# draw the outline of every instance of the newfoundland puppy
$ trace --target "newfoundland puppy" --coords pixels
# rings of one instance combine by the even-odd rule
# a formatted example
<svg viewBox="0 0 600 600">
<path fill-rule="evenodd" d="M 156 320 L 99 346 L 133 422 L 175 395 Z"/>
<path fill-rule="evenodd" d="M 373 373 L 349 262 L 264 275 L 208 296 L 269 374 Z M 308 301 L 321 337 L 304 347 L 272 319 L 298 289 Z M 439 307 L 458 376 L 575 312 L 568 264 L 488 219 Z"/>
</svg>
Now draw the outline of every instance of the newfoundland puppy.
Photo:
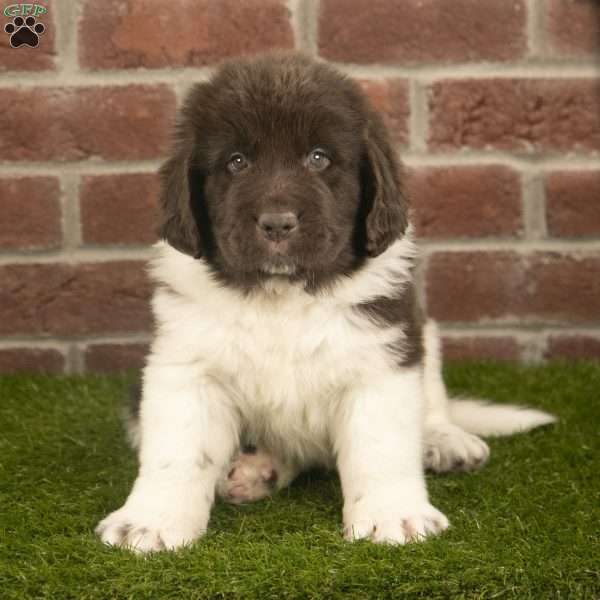
<svg viewBox="0 0 600 600">
<path fill-rule="evenodd" d="M 103 519 L 96 529 L 104 542 L 144 552 L 179 548 L 205 533 L 216 494 L 233 503 L 257 500 L 289 484 L 301 471 L 314 466 L 338 468 L 344 497 L 343 521 L 345 538 L 401 544 L 436 534 L 448 527 L 448 519 L 429 502 L 423 471 L 471 470 L 484 464 L 490 452 L 478 435 L 508 434 L 554 421 L 551 416 L 539 411 L 487 405 L 469 400 L 449 401 L 441 377 L 438 334 L 433 323 L 423 323 L 415 296 L 413 269 L 416 253 L 401 169 L 386 128 L 357 83 L 323 63 L 295 53 L 277 53 L 226 62 L 208 82 L 194 86 L 180 111 L 172 154 L 161 169 L 163 218 L 150 273 L 157 284 L 152 303 L 157 330 L 143 374 L 142 395 L 130 418 L 130 435 L 139 452 L 140 471 L 125 505 Z"/>
</svg>

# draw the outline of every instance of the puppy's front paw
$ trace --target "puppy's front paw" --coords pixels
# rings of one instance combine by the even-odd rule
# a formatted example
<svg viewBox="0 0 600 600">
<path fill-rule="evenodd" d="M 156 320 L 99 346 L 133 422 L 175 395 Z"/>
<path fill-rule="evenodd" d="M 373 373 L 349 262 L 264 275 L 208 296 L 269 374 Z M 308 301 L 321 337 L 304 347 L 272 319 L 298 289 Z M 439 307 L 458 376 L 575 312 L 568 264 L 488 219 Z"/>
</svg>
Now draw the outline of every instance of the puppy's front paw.
<svg viewBox="0 0 600 600">
<path fill-rule="evenodd" d="M 136 552 L 143 553 L 165 550 L 174 550 L 192 542 L 206 530 L 182 521 L 178 522 L 174 519 L 164 519 L 146 518 L 137 512 L 133 512 L 124 507 L 108 515 L 108 516 L 99 523 L 95 531 L 106 544 L 130 549 Z"/>
<path fill-rule="evenodd" d="M 164 495 L 157 489 L 154 494 L 149 490 L 144 493 L 132 494 L 123 507 L 111 513 L 99 523 L 95 531 L 105 544 L 126 548 L 141 553 L 169 550 L 174 550 L 192 542 L 206 532 L 209 518 L 210 500 L 208 494 L 198 494 L 188 489 L 182 489 L 176 493 Z"/>
<path fill-rule="evenodd" d="M 428 536 L 437 534 L 446 529 L 449 525 L 447 518 L 438 510 L 426 501 L 404 508 L 401 503 L 393 504 L 388 501 L 382 502 L 373 497 L 366 496 L 355 501 L 349 509 L 345 510 L 344 529 L 345 538 L 349 540 L 368 539 L 376 543 L 399 544 L 423 540 Z"/>
<path fill-rule="evenodd" d="M 424 467 L 438 473 L 453 471 L 470 471 L 482 467 L 487 461 L 489 457 L 489 447 L 485 442 L 475 435 L 471 434 L 452 424 L 448 423 L 432 426 L 426 428 L 424 439 Z"/>
</svg>

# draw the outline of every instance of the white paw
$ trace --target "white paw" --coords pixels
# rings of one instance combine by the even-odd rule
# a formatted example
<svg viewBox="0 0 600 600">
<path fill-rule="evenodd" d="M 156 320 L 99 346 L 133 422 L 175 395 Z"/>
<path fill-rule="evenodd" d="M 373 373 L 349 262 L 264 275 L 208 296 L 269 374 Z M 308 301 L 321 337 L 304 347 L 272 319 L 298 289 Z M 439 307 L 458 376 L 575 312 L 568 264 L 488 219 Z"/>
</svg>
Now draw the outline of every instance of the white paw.
<svg viewBox="0 0 600 600">
<path fill-rule="evenodd" d="M 207 494 L 198 494 L 189 489 L 184 488 L 165 495 L 160 489 L 154 491 L 148 490 L 144 493 L 133 493 L 128 499 L 124 506 L 110 514 L 99 523 L 95 531 L 105 544 L 126 548 L 141 553 L 176 549 L 189 544 L 206 532 L 212 498 Z"/>
<path fill-rule="evenodd" d="M 218 493 L 225 501 L 235 504 L 257 501 L 273 493 L 279 477 L 280 467 L 271 455 L 261 450 L 254 453 L 242 453 L 232 462 L 223 478 L 218 482 L 217 489 Z"/>
<path fill-rule="evenodd" d="M 489 457 L 489 447 L 484 441 L 475 435 L 469 433 L 457 426 L 448 423 L 426 427 L 424 438 L 424 464 L 425 468 L 439 473 L 451 471 L 468 471 L 478 469 L 486 463 Z"/>
<path fill-rule="evenodd" d="M 378 502 L 376 498 L 366 496 L 355 501 L 349 509 L 345 509 L 344 530 L 345 538 L 349 540 L 367 539 L 376 543 L 397 544 L 404 544 L 415 541 L 422 541 L 428 536 L 435 535 L 446 529 L 449 525 L 447 518 L 438 510 L 426 501 L 410 507 L 403 507 L 401 503 L 397 504 L 388 501 L 384 503 Z"/>
<path fill-rule="evenodd" d="M 158 519 L 151 516 L 145 517 L 124 507 L 108 515 L 108 516 L 99 523 L 95 531 L 106 544 L 130 549 L 142 553 L 177 549 L 192 542 L 206 531 L 206 527 L 191 526 L 182 519 Z"/>
</svg>

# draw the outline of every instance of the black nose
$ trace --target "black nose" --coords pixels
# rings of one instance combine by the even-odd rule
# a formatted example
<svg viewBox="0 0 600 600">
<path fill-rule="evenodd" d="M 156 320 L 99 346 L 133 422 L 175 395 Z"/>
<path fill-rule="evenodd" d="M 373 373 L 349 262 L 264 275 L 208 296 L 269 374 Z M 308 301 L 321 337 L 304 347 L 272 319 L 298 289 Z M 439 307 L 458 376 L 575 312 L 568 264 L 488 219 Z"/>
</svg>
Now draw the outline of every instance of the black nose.
<svg viewBox="0 0 600 600">
<path fill-rule="evenodd" d="M 295 232 L 298 226 L 298 218 L 293 212 L 279 212 L 277 213 L 263 213 L 258 220 L 258 226 L 264 236 L 273 241 L 279 241 L 287 238 Z"/>
</svg>

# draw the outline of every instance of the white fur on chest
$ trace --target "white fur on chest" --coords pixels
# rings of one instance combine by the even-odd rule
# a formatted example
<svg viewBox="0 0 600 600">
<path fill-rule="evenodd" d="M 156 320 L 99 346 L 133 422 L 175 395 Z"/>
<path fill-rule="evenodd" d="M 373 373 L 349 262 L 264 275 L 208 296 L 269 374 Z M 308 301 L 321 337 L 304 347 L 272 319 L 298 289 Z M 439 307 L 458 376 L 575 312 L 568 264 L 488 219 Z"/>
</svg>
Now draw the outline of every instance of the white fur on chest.
<svg viewBox="0 0 600 600">
<path fill-rule="evenodd" d="M 374 324 L 365 313 L 356 310 L 355 305 L 389 293 L 409 280 L 413 246 L 407 239 L 393 246 L 365 270 L 341 283 L 333 290 L 316 296 L 308 294 L 298 286 L 292 286 L 284 279 L 273 279 L 271 287 L 246 297 L 215 282 L 202 261 L 195 261 L 164 245 L 159 245 L 159 258 L 152 264 L 153 276 L 164 286 L 156 291 L 153 306 L 159 329 L 149 361 L 155 363 L 184 363 L 197 370 L 199 379 L 209 377 L 223 386 L 242 417 L 243 428 L 251 440 L 274 446 L 286 446 L 286 453 L 321 462 L 330 454 L 328 424 L 346 390 L 356 383 L 383 375 L 393 368 L 387 345 L 402 335 L 401 329 Z"/>
</svg>

